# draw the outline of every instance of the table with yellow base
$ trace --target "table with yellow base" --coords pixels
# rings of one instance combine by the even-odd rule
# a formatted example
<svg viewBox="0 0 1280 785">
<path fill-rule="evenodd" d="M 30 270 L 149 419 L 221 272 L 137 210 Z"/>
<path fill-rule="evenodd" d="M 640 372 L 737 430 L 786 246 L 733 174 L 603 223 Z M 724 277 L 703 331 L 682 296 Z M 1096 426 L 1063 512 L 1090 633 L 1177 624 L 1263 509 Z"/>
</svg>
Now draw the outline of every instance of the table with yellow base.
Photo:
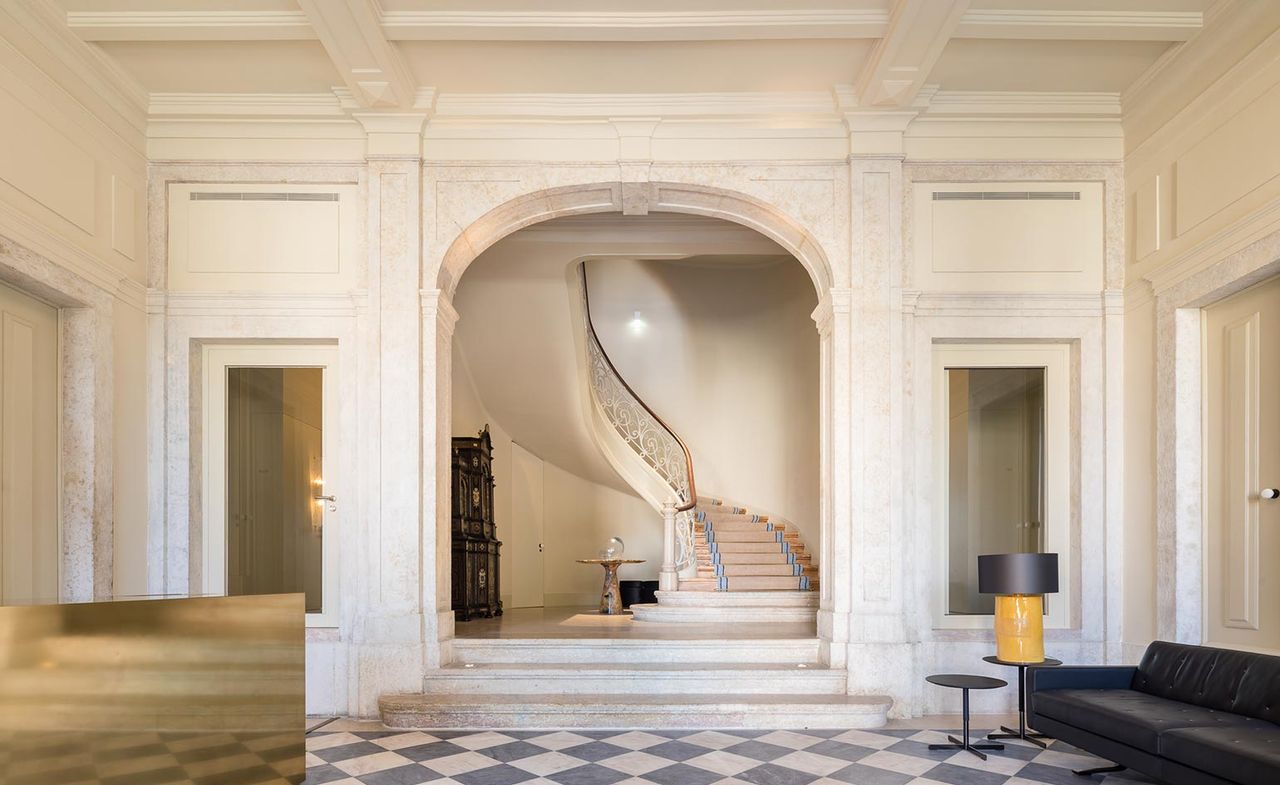
<svg viewBox="0 0 1280 785">
<path fill-rule="evenodd" d="M 599 613 L 614 615 L 621 614 L 623 610 L 621 601 L 619 581 L 617 572 L 620 565 L 625 564 L 635 564 L 644 563 L 644 559 L 579 559 L 577 563 L 602 565 L 604 572 L 604 580 L 601 597 Z"/>
</svg>

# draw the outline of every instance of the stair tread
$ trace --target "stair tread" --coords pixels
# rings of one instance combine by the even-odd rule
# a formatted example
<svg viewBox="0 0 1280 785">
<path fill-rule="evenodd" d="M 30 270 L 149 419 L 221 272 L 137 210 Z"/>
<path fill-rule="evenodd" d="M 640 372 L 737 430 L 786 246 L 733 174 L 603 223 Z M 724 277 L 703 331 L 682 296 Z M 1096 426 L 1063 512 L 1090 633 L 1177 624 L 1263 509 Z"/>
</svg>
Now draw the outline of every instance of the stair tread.
<svg viewBox="0 0 1280 785">
<path fill-rule="evenodd" d="M 417 704 L 482 705 L 496 707 L 535 703 L 558 705 L 579 705 L 592 703 L 646 706 L 681 705 L 823 705 L 881 707 L 892 703 L 891 697 L 874 695 L 787 694 L 757 694 L 723 695 L 674 693 L 623 694 L 603 693 L 565 694 L 555 693 L 518 695 L 459 693 L 409 693 L 386 695 L 380 699 L 381 709 L 394 711 L 398 705 L 410 706 Z"/>
<path fill-rule="evenodd" d="M 707 662 L 703 663 L 638 663 L 630 664 L 608 663 L 506 663 L 450 664 L 436 670 L 427 672 L 429 676 L 446 672 L 477 673 L 500 671 L 534 672 L 541 671 L 572 674 L 588 671 L 595 673 L 630 672 L 665 673 L 692 672 L 710 672 L 731 673 L 741 671 L 778 671 L 790 673 L 811 672 L 826 674 L 844 674 L 845 670 L 807 663 L 805 668 L 798 668 L 795 664 L 765 663 L 733 663 Z"/>
</svg>

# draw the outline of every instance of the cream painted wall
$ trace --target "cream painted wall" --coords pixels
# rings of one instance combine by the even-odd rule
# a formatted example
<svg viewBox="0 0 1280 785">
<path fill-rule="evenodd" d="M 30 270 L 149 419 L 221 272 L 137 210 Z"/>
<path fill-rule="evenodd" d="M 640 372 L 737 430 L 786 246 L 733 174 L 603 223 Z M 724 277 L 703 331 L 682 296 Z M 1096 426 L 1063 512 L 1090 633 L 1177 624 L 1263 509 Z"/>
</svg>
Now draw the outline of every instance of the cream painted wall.
<svg viewBox="0 0 1280 785">
<path fill-rule="evenodd" d="M 47 23 L 42 5 L 19 3 L 0 6 L 0 141 L 0 236 L 7 237 L 76 277 L 77 285 L 110 303 L 111 323 L 98 327 L 110 331 L 114 374 L 113 394 L 114 573 L 116 594 L 137 594 L 146 592 L 146 337 L 144 307 L 146 276 L 146 217 L 145 98 L 140 91 L 102 76 L 111 68 L 91 54 L 73 48 L 81 45 L 69 31 Z M 68 68 L 67 57 L 83 57 L 82 68 Z"/>
<path fill-rule="evenodd" d="M 1159 456 L 1156 443 L 1157 418 L 1170 415 L 1157 405 L 1157 358 L 1160 345 L 1170 347 L 1175 335 L 1157 331 L 1159 297 L 1259 239 L 1280 230 L 1275 205 L 1280 202 L 1280 155 L 1275 154 L 1275 128 L 1280 118 L 1280 6 L 1264 3 L 1241 3 L 1183 47 L 1151 83 L 1125 98 L 1127 263 L 1125 297 L 1125 489 L 1124 652 L 1131 659 L 1154 637 L 1173 634 L 1158 630 L 1159 591 L 1171 591 L 1173 578 L 1168 563 L 1162 584 L 1157 541 L 1157 466 L 1173 464 L 1173 456 Z"/>
<path fill-rule="evenodd" d="M 624 378 L 685 440 L 693 454 L 699 493 L 720 495 L 746 507 L 780 517 L 796 525 L 817 557 L 819 485 L 818 336 L 811 314 L 818 303 L 813 285 L 801 265 L 787 256 L 653 261 L 606 259 L 587 263 L 594 322 L 601 342 Z M 631 324 L 637 310 L 644 324 L 643 330 Z"/>
<path fill-rule="evenodd" d="M 644 565 L 625 565 L 619 572 L 623 579 L 655 579 L 662 559 L 661 518 L 648 504 L 635 496 L 584 478 L 542 459 L 544 542 L 544 600 L 546 606 L 595 605 L 599 599 L 601 576 L 597 567 L 575 564 L 575 559 L 592 558 L 611 536 L 621 537 L 627 545 L 626 558 L 647 559 Z M 517 515 L 522 505 L 512 503 L 512 454 L 517 447 L 508 431 L 487 412 L 466 369 L 466 358 L 456 342 L 453 357 L 453 434 L 471 435 L 488 423 L 494 446 L 495 512 L 499 538 L 504 541 L 500 565 L 504 606 L 509 604 L 515 567 L 511 547 L 515 529 L 531 524 Z"/>
</svg>

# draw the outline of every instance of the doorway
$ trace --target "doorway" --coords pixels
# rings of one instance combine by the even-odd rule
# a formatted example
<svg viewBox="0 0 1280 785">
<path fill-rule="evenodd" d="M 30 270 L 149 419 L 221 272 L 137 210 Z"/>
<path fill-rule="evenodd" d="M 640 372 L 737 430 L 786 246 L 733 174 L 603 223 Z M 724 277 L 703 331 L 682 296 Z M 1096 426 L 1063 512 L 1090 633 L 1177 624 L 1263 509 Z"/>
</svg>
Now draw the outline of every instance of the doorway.
<svg viewBox="0 0 1280 785">
<path fill-rule="evenodd" d="M 313 626 L 331 626 L 336 618 L 336 577 L 334 524 L 338 507 L 336 467 L 336 347 L 269 347 L 207 347 L 205 356 L 206 384 L 206 507 L 204 549 L 205 590 L 213 594 L 244 595 L 303 592 L 309 622 Z"/>
<path fill-rule="evenodd" d="M 1204 348 L 1205 462 L 1206 502 L 1205 529 L 1205 638 L 1207 643 L 1272 652 L 1280 652 L 1280 578 L 1271 566 L 1280 561 L 1280 466 L 1280 278 L 1273 278 L 1206 308 L 1203 319 Z"/>
<path fill-rule="evenodd" d="M 0 283 L 0 605 L 59 601 L 59 503 L 58 499 L 59 319 L 56 308 Z"/>
</svg>

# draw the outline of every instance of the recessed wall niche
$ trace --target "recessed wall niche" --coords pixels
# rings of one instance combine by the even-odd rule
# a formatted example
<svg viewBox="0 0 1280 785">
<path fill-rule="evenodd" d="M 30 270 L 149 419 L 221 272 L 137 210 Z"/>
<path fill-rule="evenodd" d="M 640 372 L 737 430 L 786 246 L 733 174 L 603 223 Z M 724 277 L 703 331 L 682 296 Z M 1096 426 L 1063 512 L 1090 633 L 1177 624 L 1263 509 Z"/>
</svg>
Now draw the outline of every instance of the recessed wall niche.
<svg viewBox="0 0 1280 785">
<path fill-rule="evenodd" d="M 169 291 L 270 292 L 317 293 L 349 291 L 356 287 L 360 242 L 356 184 L 314 184 L 176 183 L 169 185 Z"/>
</svg>

